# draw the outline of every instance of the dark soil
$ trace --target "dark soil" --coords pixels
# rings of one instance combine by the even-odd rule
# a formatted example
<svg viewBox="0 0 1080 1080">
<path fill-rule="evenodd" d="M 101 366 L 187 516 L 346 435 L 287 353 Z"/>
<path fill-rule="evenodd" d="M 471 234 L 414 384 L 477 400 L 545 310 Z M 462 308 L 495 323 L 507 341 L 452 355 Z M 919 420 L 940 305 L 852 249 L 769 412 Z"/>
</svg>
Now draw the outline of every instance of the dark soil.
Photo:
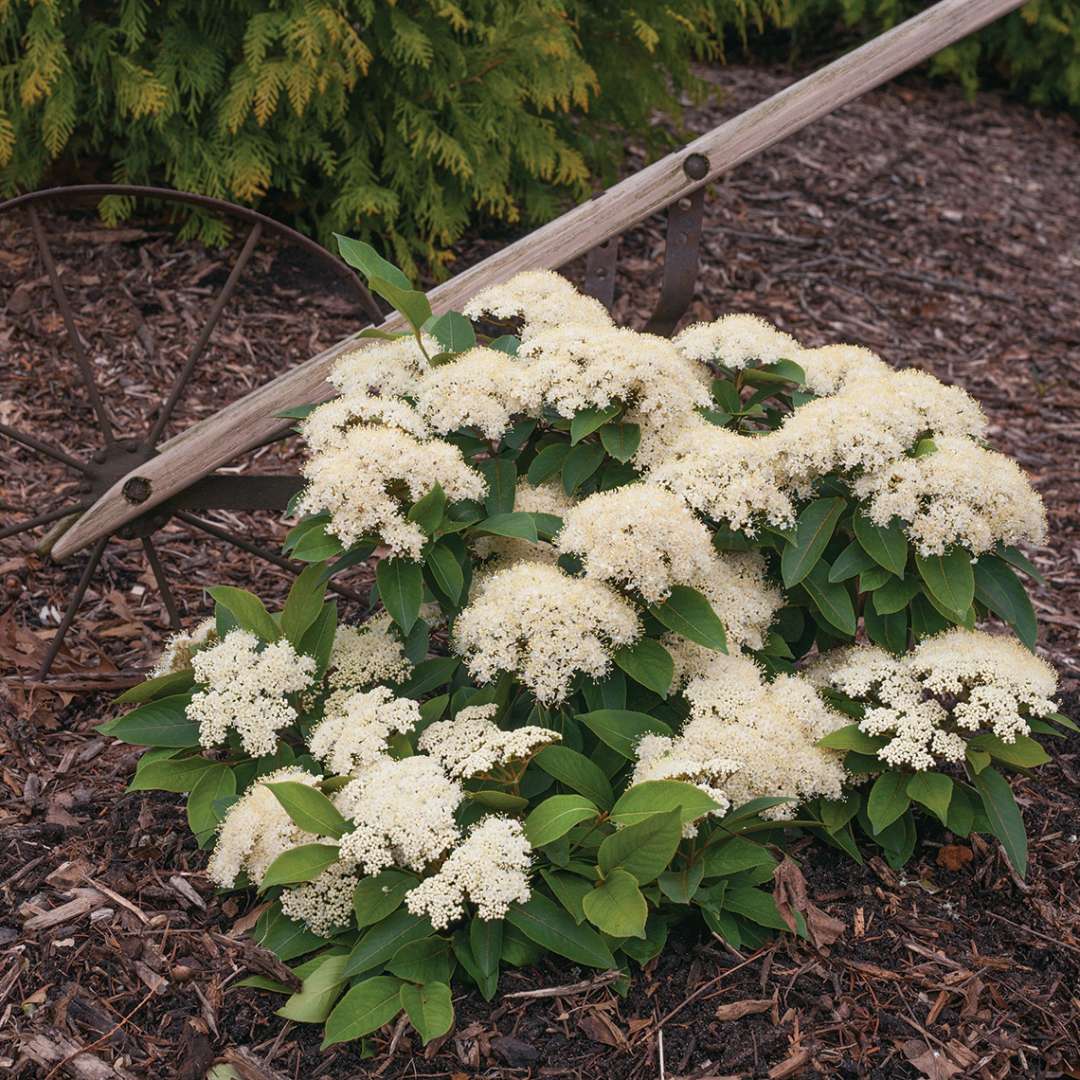
<svg viewBox="0 0 1080 1080">
<path fill-rule="evenodd" d="M 407 1028 L 388 1028 L 370 1041 L 370 1058 L 347 1046 L 319 1054 L 319 1032 L 275 1018 L 276 997 L 230 986 L 260 962 L 235 934 L 250 914 L 250 897 L 214 897 L 174 796 L 122 794 L 138 752 L 110 744 L 91 728 L 109 713 L 108 695 L 74 690 L 147 665 L 161 639 L 164 613 L 136 541 L 111 543 L 56 670 L 66 690 L 35 685 L 35 664 L 80 574 L 81 561 L 56 567 L 21 538 L 0 542 L 0 660 L 4 673 L 0 736 L 0 1076 L 199 1077 L 218 1059 L 246 1077 L 533 1077 L 1044 1076 L 1080 1076 L 1080 920 L 1076 900 L 1080 845 L 1080 740 L 1062 741 L 1054 763 L 1015 785 L 1033 843 L 1027 883 L 1010 873 L 996 844 L 933 836 L 901 874 L 875 860 L 861 868 L 825 849 L 798 850 L 813 899 L 847 926 L 827 955 L 788 939 L 760 953 L 737 957 L 717 942 L 681 935 L 621 999 L 604 985 L 540 997 L 458 998 L 455 1032 L 423 1051 Z M 1049 583 L 1036 594 L 1044 646 L 1071 691 L 1080 686 L 1077 410 L 1080 405 L 1078 125 L 1072 121 L 910 80 L 878 91 L 738 170 L 712 191 L 706 211 L 704 266 L 693 315 L 756 310 L 811 345 L 838 339 L 868 344 L 899 365 L 917 364 L 972 391 L 992 417 L 994 442 L 1020 460 L 1048 502 L 1052 537 L 1035 556 Z M 132 222 L 144 235 L 107 243 L 94 221 L 47 218 L 80 325 L 119 428 L 133 432 L 169 384 L 233 255 L 183 244 L 160 222 Z M 291 253 L 270 246 L 222 323 L 174 431 L 356 328 L 358 307 L 336 279 Z M 23 422 L 72 452 L 91 445 L 90 414 L 64 351 L 65 336 L 25 224 L 0 219 L 0 423 Z M 203 586 L 223 580 L 280 593 L 289 575 L 257 558 L 193 534 L 174 519 L 156 538 L 187 617 L 206 611 Z M 656 220 L 624 239 L 616 312 L 640 323 L 658 296 L 664 227 Z M 35 456 L 6 444 L 0 486 L 3 507 L 48 506 L 67 479 Z M 690 113 L 690 127 L 701 131 L 781 87 L 790 75 L 735 67 L 714 73 L 725 100 Z M 554 965 L 504 976 L 500 995 L 526 994 L 589 980 L 595 973 Z M 277 545 L 283 528 L 272 516 L 217 515 L 214 520 Z M 289 449 L 271 448 L 243 467 L 296 467 Z M 718 1020 L 717 1007 L 759 1002 L 743 1019 Z M 479 259 L 492 245 L 476 237 L 463 247 L 462 264 Z"/>
</svg>

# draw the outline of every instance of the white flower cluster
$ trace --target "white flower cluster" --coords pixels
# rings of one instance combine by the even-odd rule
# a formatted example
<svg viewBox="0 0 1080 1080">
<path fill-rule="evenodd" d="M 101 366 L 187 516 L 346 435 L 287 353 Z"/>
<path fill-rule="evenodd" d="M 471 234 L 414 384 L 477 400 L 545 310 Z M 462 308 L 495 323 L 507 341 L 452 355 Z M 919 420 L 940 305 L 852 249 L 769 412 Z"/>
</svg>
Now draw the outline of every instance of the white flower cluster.
<svg viewBox="0 0 1080 1080">
<path fill-rule="evenodd" d="M 492 317 L 502 320 L 520 318 L 524 321 L 520 339 L 527 340 L 537 333 L 569 324 L 600 329 L 613 325 L 608 312 L 598 300 L 580 293 L 567 279 L 552 271 L 526 271 L 503 283 L 485 288 L 475 295 L 464 307 L 464 314 L 473 319 Z"/>
<path fill-rule="evenodd" d="M 360 771 L 335 797 L 335 804 L 342 815 L 353 820 L 356 829 L 343 837 L 340 844 L 341 860 L 348 865 L 361 867 L 366 874 L 374 874 L 395 865 L 421 871 L 457 840 L 459 834 L 454 814 L 465 795 L 461 785 L 447 776 L 437 761 L 430 757 L 417 755 L 397 760 L 385 756 Z"/>
<path fill-rule="evenodd" d="M 635 608 L 615 591 L 602 583 L 569 576 L 556 566 L 523 561 L 480 578 L 472 596 L 453 624 L 454 648 L 465 657 L 471 675 L 482 684 L 491 681 L 501 672 L 514 672 L 542 704 L 555 704 L 565 699 L 578 672 L 600 679 L 610 668 L 613 650 L 632 643 L 641 633 Z"/>
<path fill-rule="evenodd" d="M 809 665 L 804 676 L 816 686 L 833 688 L 866 705 L 859 727 L 865 734 L 888 738 L 878 756 L 890 766 L 926 770 L 941 762 L 962 762 L 966 749 L 965 733 L 991 732 L 1007 743 L 1030 730 L 1027 719 L 1055 712 L 1056 677 L 1052 668 L 1012 639 L 957 627 L 922 641 L 911 653 L 898 657 L 874 646 L 855 646 L 831 652 Z"/>
<path fill-rule="evenodd" d="M 339 625 L 336 630 L 327 671 L 327 682 L 332 691 L 349 691 L 367 688 L 377 683 L 404 681 L 413 667 L 405 656 L 402 643 L 391 631 L 392 621 L 388 613 L 382 612 L 372 617 L 359 626 Z"/>
<path fill-rule="evenodd" d="M 359 879 L 355 869 L 339 861 L 331 865 L 311 881 L 293 887 L 284 891 L 280 898 L 281 909 L 286 916 L 303 922 L 316 934 L 327 937 L 332 933 L 348 926 L 353 909 L 353 895 Z"/>
<path fill-rule="evenodd" d="M 216 639 L 216 618 L 209 617 L 198 624 L 189 631 L 173 634 L 167 639 L 162 653 L 148 675 L 150 679 L 177 672 L 191 667 L 192 658 L 196 650 Z"/>
<path fill-rule="evenodd" d="M 360 423 L 342 432 L 338 441 L 308 457 L 303 470 L 308 483 L 295 509 L 300 514 L 330 513 L 333 533 L 347 546 L 365 537 L 377 537 L 396 554 L 418 559 L 426 537 L 420 526 L 407 520 L 401 508 L 421 498 L 438 482 L 450 500 L 482 498 L 486 489 L 483 476 L 468 466 L 458 448 L 440 439 L 421 440 L 400 428 Z"/>
<path fill-rule="evenodd" d="M 742 369 L 752 363 L 771 364 L 783 359 L 796 360 L 801 348 L 794 338 L 774 327 L 765 320 L 750 314 L 731 314 L 709 323 L 701 322 L 688 326 L 674 338 L 674 343 L 681 353 L 690 359 L 704 363 L 715 363 L 734 370 Z"/>
<path fill-rule="evenodd" d="M 386 687 L 376 687 L 372 690 L 332 695 L 326 704 L 324 719 L 318 723 L 309 735 L 308 746 L 312 755 L 325 764 L 333 775 L 345 775 L 374 764 L 386 753 L 388 740 L 393 734 L 410 732 L 421 719 L 419 705 L 412 699 L 397 697 Z"/>
<path fill-rule="evenodd" d="M 846 778 L 840 754 L 815 746 L 820 738 L 845 724 L 845 718 L 822 703 L 811 683 L 797 676 L 783 675 L 767 684 L 759 667 L 749 657 L 714 653 L 707 665 L 690 679 L 683 692 L 690 706 L 690 715 L 681 732 L 675 737 L 648 735 L 639 742 L 633 783 L 654 779 L 683 779 L 699 785 L 723 806 L 738 805 L 761 796 L 792 798 L 793 802 L 766 812 L 766 816 L 791 817 L 796 803 L 820 796 L 831 799 L 840 798 Z"/>
<path fill-rule="evenodd" d="M 868 515 L 878 524 L 887 524 L 894 514 L 907 523 L 907 533 L 923 555 L 939 554 L 957 542 L 977 554 L 990 550 L 998 541 L 1011 545 L 1023 540 L 1040 543 L 1047 533 L 1045 508 L 1021 469 L 1008 457 L 983 448 L 970 439 L 954 436 L 935 438 L 935 450 L 917 457 L 900 457 L 855 482 L 855 493 L 868 501 Z"/>
<path fill-rule="evenodd" d="M 492 718 L 499 712 L 495 704 L 462 708 L 454 718 L 433 723 L 420 736 L 418 746 L 421 751 L 438 761 L 450 777 L 464 780 L 488 773 L 494 768 L 513 761 L 527 759 L 542 747 L 561 740 L 558 732 L 538 726 L 526 726 L 511 730 L 501 730 Z"/>
<path fill-rule="evenodd" d="M 206 686 L 194 694 L 186 710 L 188 718 L 199 723 L 201 746 L 210 747 L 222 744 L 231 728 L 239 734 L 245 751 L 253 757 L 272 754 L 277 745 L 277 732 L 291 724 L 299 715 L 285 696 L 307 689 L 312 680 L 316 666 L 314 658 L 297 653 L 290 643 L 283 639 L 260 648 L 258 637 L 248 631 L 233 629 L 219 641 L 196 652 L 192 658 L 192 668 L 196 682 Z"/>
<path fill-rule="evenodd" d="M 321 779 L 301 768 L 289 766 L 261 777 L 229 808 L 219 828 L 216 844 L 208 863 L 207 874 L 215 884 L 227 888 L 232 887 L 240 873 L 245 871 L 252 882 L 259 883 L 271 863 L 285 851 L 299 844 L 314 841 L 316 837 L 298 829 L 267 784 L 293 781 L 313 786 Z"/>
<path fill-rule="evenodd" d="M 502 919 L 513 902 L 526 902 L 531 894 L 529 880 L 532 852 L 520 822 L 500 815 L 487 815 L 474 825 L 461 843 L 454 848 L 438 870 L 406 895 L 405 904 L 414 915 L 427 915 L 434 927 L 439 930 L 463 916 L 466 898 L 476 905 L 478 917 L 484 920 Z"/>
<path fill-rule="evenodd" d="M 514 415 L 525 410 L 521 394 L 521 369 L 514 359 L 503 352 L 483 347 L 475 347 L 451 361 L 433 368 L 421 379 L 416 389 L 417 408 L 433 432 L 444 434 L 463 428 L 478 428 L 485 438 L 498 440 L 512 425 Z"/>
</svg>

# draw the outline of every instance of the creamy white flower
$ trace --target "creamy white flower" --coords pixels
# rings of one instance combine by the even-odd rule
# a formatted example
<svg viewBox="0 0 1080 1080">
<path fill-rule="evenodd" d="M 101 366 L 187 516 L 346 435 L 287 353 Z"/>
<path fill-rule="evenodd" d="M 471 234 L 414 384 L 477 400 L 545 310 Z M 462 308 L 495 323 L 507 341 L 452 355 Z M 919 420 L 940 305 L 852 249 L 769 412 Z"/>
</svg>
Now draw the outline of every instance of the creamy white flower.
<svg viewBox="0 0 1080 1080">
<path fill-rule="evenodd" d="M 420 736 L 418 748 L 438 761 L 450 777 L 461 779 L 472 778 L 513 761 L 529 758 L 542 747 L 559 741 L 561 737 L 558 732 L 539 726 L 526 726 L 510 730 L 501 730 L 493 719 L 499 710 L 495 704 L 462 708 L 454 718 L 432 723 Z"/>
<path fill-rule="evenodd" d="M 612 325 L 608 312 L 599 301 L 580 292 L 565 278 L 551 271 L 526 271 L 501 284 L 490 286 L 477 293 L 464 307 L 464 314 L 473 319 L 492 316 L 498 319 L 523 318 L 521 338 L 525 340 L 544 330 L 568 324 L 601 329 Z"/>
<path fill-rule="evenodd" d="M 423 351 L 413 334 L 407 334 L 390 341 L 370 341 L 343 355 L 335 361 L 327 380 L 343 395 L 360 394 L 368 396 L 389 398 L 411 396 L 420 377 L 430 369 L 426 355 L 434 355 L 441 351 L 438 341 L 429 335 L 423 335 Z"/>
<path fill-rule="evenodd" d="M 485 438 L 497 440 L 512 426 L 515 414 L 524 411 L 524 403 L 520 394 L 521 366 L 512 358 L 501 351 L 477 346 L 449 362 L 432 368 L 420 381 L 416 389 L 417 408 L 432 430 L 439 433 L 447 433 L 466 427 L 477 427 Z"/>
<path fill-rule="evenodd" d="M 450 500 L 482 498 L 487 488 L 482 475 L 468 466 L 458 448 L 439 439 L 423 442 L 396 428 L 361 424 L 347 429 L 340 445 L 311 455 L 303 471 L 308 484 L 297 506 L 298 514 L 331 513 L 331 531 L 347 546 L 366 536 L 377 536 L 396 554 L 418 559 L 426 537 L 419 525 L 406 520 L 402 506 L 420 499 L 438 482 Z"/>
<path fill-rule="evenodd" d="M 767 817 L 791 817 L 797 803 L 820 796 L 832 799 L 840 798 L 846 777 L 841 754 L 815 746 L 820 738 L 846 723 L 845 718 L 822 703 L 812 684 L 796 676 L 782 675 L 770 684 L 764 681 L 760 668 L 748 657 L 715 653 L 707 667 L 689 681 L 683 693 L 690 705 L 690 717 L 679 734 L 672 738 L 653 736 L 640 747 L 633 783 L 656 778 L 683 778 L 699 785 L 715 798 L 721 792 L 727 801 L 736 806 L 762 796 L 790 798 L 794 801 L 765 812 Z"/>
<path fill-rule="evenodd" d="M 503 671 L 514 672 L 542 704 L 553 704 L 565 699 L 578 672 L 600 679 L 610 668 L 612 651 L 633 641 L 641 634 L 635 609 L 615 591 L 600 583 L 571 577 L 557 567 L 538 563 L 518 563 L 480 578 L 468 605 L 462 610 L 454 624 L 453 642 L 455 650 L 465 656 L 470 673 L 481 683 L 490 681 Z"/>
<path fill-rule="evenodd" d="M 982 447 L 970 439 L 958 437 L 936 437 L 935 450 L 915 458 L 901 457 L 855 482 L 855 494 L 868 501 L 868 515 L 878 524 L 887 524 L 895 514 L 905 523 L 905 531 L 923 555 L 940 554 L 954 544 L 960 544 L 976 554 L 989 550 L 999 541 L 1007 545 L 1025 541 L 1041 544 L 1046 532 L 1046 513 L 1041 499 L 1017 464 L 1005 456 Z"/>
<path fill-rule="evenodd" d="M 355 869 L 338 861 L 327 868 L 311 881 L 293 887 L 283 892 L 280 898 L 281 911 L 287 916 L 304 923 L 312 932 L 328 938 L 334 932 L 348 927 L 353 911 L 353 894 L 360 879 Z"/>
<path fill-rule="evenodd" d="M 219 828 L 216 844 L 209 860 L 207 871 L 209 877 L 217 885 L 226 888 L 232 887 L 240 873 L 245 871 L 252 882 L 260 882 L 270 864 L 282 853 L 300 844 L 315 841 L 316 837 L 299 829 L 267 784 L 292 781 L 314 787 L 322 779 L 298 767 L 289 766 L 259 777 L 228 810 Z"/>
<path fill-rule="evenodd" d="M 386 612 L 380 612 L 358 626 L 341 625 L 337 627 L 327 672 L 327 684 L 334 691 L 366 689 L 380 682 L 400 682 L 407 678 L 413 667 L 405 656 L 402 642 L 391 632 L 392 620 Z"/>
<path fill-rule="evenodd" d="M 377 687 L 367 692 L 339 693 L 326 702 L 324 719 L 318 723 L 309 735 L 308 744 L 311 754 L 326 765 L 332 774 L 343 775 L 375 763 L 386 754 L 388 741 L 393 734 L 411 732 L 421 718 L 419 706 L 413 699 L 396 697 L 392 691 L 384 687 Z"/>
<path fill-rule="evenodd" d="M 216 618 L 210 617 L 202 621 L 189 631 L 181 632 L 171 635 L 166 641 L 162 654 L 148 675 L 150 679 L 177 672 L 191 667 L 193 653 L 201 647 L 216 639 Z"/>
<path fill-rule="evenodd" d="M 554 541 L 559 552 L 580 556 L 585 577 L 638 591 L 650 604 L 662 602 L 676 585 L 695 585 L 711 572 L 716 558 L 708 529 L 690 512 L 681 498 L 655 484 L 639 483 L 587 496 L 565 514 L 564 526 Z"/>
<path fill-rule="evenodd" d="M 461 784 L 449 778 L 434 758 L 418 755 L 398 760 L 384 757 L 367 766 L 337 794 L 334 801 L 338 811 L 355 822 L 355 828 L 341 839 L 340 849 L 342 863 L 360 866 L 366 874 L 375 874 L 393 865 L 419 870 L 440 857 L 457 839 L 459 835 L 454 814 L 464 795 Z"/>
<path fill-rule="evenodd" d="M 197 683 L 205 687 L 194 694 L 186 710 L 188 718 L 200 724 L 200 745 L 210 747 L 222 744 L 231 728 L 239 734 L 246 752 L 255 757 L 272 754 L 277 746 L 277 733 L 295 721 L 298 714 L 285 695 L 305 690 L 310 685 L 316 666 L 314 658 L 297 653 L 290 643 L 283 639 L 260 648 L 259 639 L 248 631 L 233 629 L 219 642 L 197 651 L 192 658 L 192 669 Z"/>
<path fill-rule="evenodd" d="M 498 815 L 487 815 L 473 826 L 463 841 L 453 849 L 439 870 L 406 895 L 405 905 L 413 915 L 427 915 L 435 929 L 442 929 L 464 916 L 466 899 L 476 905 L 478 917 L 483 920 L 502 919 L 514 902 L 525 903 L 531 895 L 529 880 L 532 852 L 520 822 Z"/>
<path fill-rule="evenodd" d="M 675 347 L 689 358 L 700 362 L 721 364 L 732 369 L 741 369 L 755 362 L 765 365 L 784 359 L 794 359 L 800 347 L 796 340 L 759 317 L 751 314 L 731 314 L 709 323 L 701 322 L 688 326 L 673 339 Z"/>
<path fill-rule="evenodd" d="M 806 377 L 805 384 L 815 394 L 825 396 L 836 394 L 845 386 L 848 380 L 868 375 L 878 375 L 890 370 L 885 362 L 868 348 L 849 344 L 832 344 L 814 348 L 801 348 L 789 357 L 803 369 Z"/>
</svg>

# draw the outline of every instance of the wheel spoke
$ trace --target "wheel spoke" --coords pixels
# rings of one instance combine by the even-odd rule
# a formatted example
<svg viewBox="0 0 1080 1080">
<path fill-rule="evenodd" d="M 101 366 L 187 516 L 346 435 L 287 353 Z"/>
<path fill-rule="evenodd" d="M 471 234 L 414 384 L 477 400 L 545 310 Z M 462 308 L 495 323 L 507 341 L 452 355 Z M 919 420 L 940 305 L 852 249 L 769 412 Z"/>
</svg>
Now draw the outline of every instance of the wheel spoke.
<svg viewBox="0 0 1080 1080">
<path fill-rule="evenodd" d="M 194 528 L 199 529 L 218 539 L 235 546 L 245 551 L 293 573 L 298 573 L 301 568 L 294 562 L 264 547 L 254 544 L 219 527 L 184 511 L 176 511 L 175 516 Z M 364 598 L 352 590 L 331 581 L 327 587 L 344 597 L 362 603 L 368 602 Z"/>
<path fill-rule="evenodd" d="M 224 286 L 216 299 L 195 343 L 176 381 L 173 385 L 154 422 L 150 427 L 147 441 L 151 446 L 156 445 L 214 330 L 225 306 L 232 297 L 240 278 L 261 236 L 262 224 L 256 221 L 249 233 Z"/>
<path fill-rule="evenodd" d="M 54 459 L 64 465 L 88 475 L 92 475 L 92 469 L 86 464 L 71 456 L 64 451 L 54 446 L 9 426 L 5 424 L 0 424 L 0 434 Z"/>
<path fill-rule="evenodd" d="M 69 300 L 61 282 L 52 254 L 35 208 L 31 205 L 29 209 L 34 235 L 48 275 L 54 296 L 62 314 L 68 336 L 86 391 L 107 445 L 111 445 L 115 442 L 113 430 L 75 323 Z"/>
<path fill-rule="evenodd" d="M 142 537 L 142 544 L 148 562 L 150 566 L 167 612 L 170 628 L 177 631 L 181 628 L 181 622 L 179 610 L 157 551 L 149 537 Z"/>
<path fill-rule="evenodd" d="M 109 538 L 107 536 L 99 539 L 92 550 L 79 582 L 65 612 L 59 627 L 51 641 L 47 652 L 38 673 L 38 681 L 44 680 L 48 673 L 63 643 L 64 639 L 78 608 L 81 604 L 93 575 L 101 559 Z"/>
<path fill-rule="evenodd" d="M 6 539 L 17 534 L 48 524 L 84 509 L 90 504 L 86 502 L 78 502 L 35 517 L 0 530 L 0 540 Z"/>
</svg>

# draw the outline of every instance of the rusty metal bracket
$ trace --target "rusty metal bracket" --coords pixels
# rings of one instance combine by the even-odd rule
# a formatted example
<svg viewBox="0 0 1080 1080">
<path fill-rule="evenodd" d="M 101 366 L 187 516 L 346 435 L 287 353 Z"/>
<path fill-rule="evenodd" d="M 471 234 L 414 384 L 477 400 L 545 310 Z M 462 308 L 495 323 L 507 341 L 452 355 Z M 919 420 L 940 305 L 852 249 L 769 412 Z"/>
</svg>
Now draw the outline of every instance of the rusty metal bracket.
<svg viewBox="0 0 1080 1080">
<path fill-rule="evenodd" d="M 588 252 L 587 259 L 584 292 L 600 301 L 610 312 L 614 301 L 615 276 L 620 237 L 615 236 L 594 247 Z"/>
<path fill-rule="evenodd" d="M 646 332 L 666 336 L 671 334 L 692 301 L 697 278 L 705 192 L 705 187 L 699 187 L 690 194 L 679 199 L 668 207 L 667 229 L 661 294 L 656 308 L 645 328 Z M 708 159 L 701 154 L 690 154 L 683 164 L 683 169 L 689 179 L 700 179 L 707 175 L 709 167 Z"/>
</svg>

